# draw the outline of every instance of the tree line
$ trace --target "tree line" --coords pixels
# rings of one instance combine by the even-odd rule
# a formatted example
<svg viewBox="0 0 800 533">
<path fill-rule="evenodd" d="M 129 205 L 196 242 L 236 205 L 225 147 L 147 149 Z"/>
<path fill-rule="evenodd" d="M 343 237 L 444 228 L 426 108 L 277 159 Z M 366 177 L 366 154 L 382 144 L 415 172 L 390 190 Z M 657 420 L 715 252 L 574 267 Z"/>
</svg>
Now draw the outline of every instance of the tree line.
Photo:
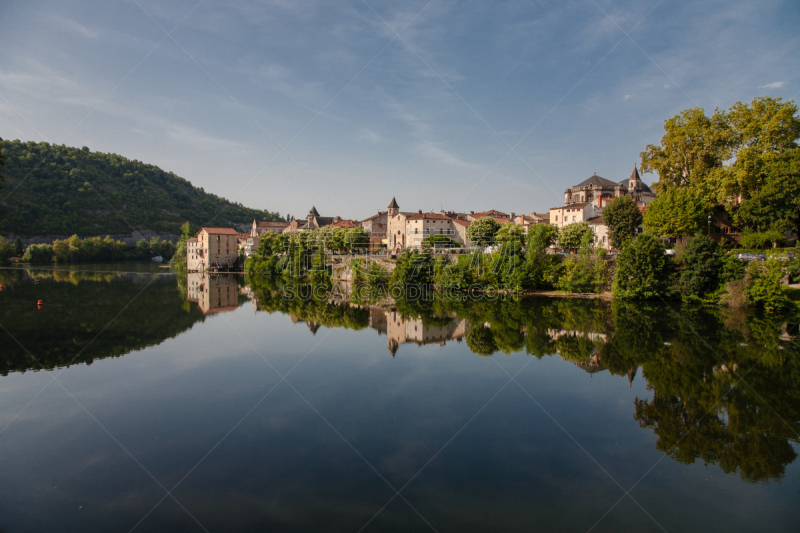
<svg viewBox="0 0 800 533">
<path fill-rule="evenodd" d="M 280 221 L 278 214 L 264 210 L 252 209 L 206 192 L 183 178 L 154 166 L 113 154 L 90 151 L 87 147 L 77 148 L 40 142 L 0 141 L 0 161 L 5 160 L 4 172 L 7 182 L 3 187 L 14 191 L 0 207 L 0 233 L 7 235 L 70 235 L 93 236 L 109 234 L 127 234 L 133 231 L 148 230 L 163 234 L 176 234 L 182 222 L 188 220 L 195 226 L 208 225 L 230 227 L 249 223 L 254 219 L 266 221 Z"/>
<path fill-rule="evenodd" d="M 168 261 L 174 255 L 176 247 L 174 243 L 154 237 L 149 240 L 141 239 L 135 244 L 130 244 L 108 237 L 90 237 L 81 239 L 76 234 L 69 238 L 61 240 L 57 239 L 51 244 L 33 244 L 28 246 L 21 258 L 22 263 L 37 264 L 95 262 L 106 262 L 130 260 L 149 260 L 154 257 L 161 256 Z"/>
</svg>

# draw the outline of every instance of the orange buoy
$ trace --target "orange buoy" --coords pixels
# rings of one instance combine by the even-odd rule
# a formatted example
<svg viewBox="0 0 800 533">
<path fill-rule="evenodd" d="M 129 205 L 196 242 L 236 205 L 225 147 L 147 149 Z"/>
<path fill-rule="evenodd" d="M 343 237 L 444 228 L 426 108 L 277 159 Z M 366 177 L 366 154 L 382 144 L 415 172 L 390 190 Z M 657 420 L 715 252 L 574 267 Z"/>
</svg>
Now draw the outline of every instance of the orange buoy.
<svg viewBox="0 0 800 533">
<path fill-rule="evenodd" d="M 41 299 L 37 301 L 37 307 L 41 308 L 43 304 L 43 299 L 42 301 Z"/>
</svg>

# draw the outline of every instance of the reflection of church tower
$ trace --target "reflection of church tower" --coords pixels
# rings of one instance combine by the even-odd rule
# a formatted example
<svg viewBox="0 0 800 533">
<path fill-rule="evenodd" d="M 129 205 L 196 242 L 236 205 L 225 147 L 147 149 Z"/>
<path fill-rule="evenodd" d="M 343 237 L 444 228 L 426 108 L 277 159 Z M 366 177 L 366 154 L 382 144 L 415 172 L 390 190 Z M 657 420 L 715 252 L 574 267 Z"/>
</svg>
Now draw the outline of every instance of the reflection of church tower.
<svg viewBox="0 0 800 533">
<path fill-rule="evenodd" d="M 388 216 L 393 216 L 397 215 L 399 211 L 399 207 L 397 203 L 395 198 L 393 197 L 391 202 L 388 207 Z"/>
<path fill-rule="evenodd" d="M 632 387 L 632 382 L 638 370 L 638 365 L 637 367 L 633 367 L 628 371 L 627 375 L 629 382 L 629 387 Z"/>
<path fill-rule="evenodd" d="M 390 338 L 388 341 L 388 348 L 392 355 L 392 357 L 395 357 L 399 347 L 399 345 L 396 340 Z"/>
<path fill-rule="evenodd" d="M 321 326 L 315 322 L 311 321 L 308 321 L 307 324 L 309 328 L 313 335 L 315 335 L 319 328 Z"/>
</svg>

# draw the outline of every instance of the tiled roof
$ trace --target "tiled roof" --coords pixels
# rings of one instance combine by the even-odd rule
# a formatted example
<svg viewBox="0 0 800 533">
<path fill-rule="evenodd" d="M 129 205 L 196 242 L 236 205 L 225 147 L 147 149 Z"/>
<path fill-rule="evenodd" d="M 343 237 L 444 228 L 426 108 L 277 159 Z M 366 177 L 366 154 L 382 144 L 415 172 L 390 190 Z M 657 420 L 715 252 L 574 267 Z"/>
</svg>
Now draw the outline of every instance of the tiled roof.
<svg viewBox="0 0 800 533">
<path fill-rule="evenodd" d="M 616 187 L 617 183 L 594 174 L 591 177 L 574 187 L 576 188 L 583 187 L 587 187 L 590 185 L 597 187 Z"/>
<path fill-rule="evenodd" d="M 456 219 L 451 219 L 453 222 L 459 224 L 463 226 L 468 227 L 471 225 L 471 221 L 470 221 L 463 219 L 458 218 Z"/>
<path fill-rule="evenodd" d="M 436 213 L 416 213 L 407 217 L 409 220 L 424 219 L 449 220 L 453 220 L 451 218 L 445 215 Z"/>
<path fill-rule="evenodd" d="M 601 215 L 587 220 L 586 222 L 591 225 L 602 225 L 604 224 L 602 215 Z"/>
<path fill-rule="evenodd" d="M 393 197 L 391 202 L 388 207 L 389 208 L 395 208 L 395 209 L 399 208 L 395 198 Z"/>
<path fill-rule="evenodd" d="M 481 218 L 487 216 L 491 216 L 494 218 L 500 217 L 507 218 L 510 216 L 505 213 L 494 210 L 490 210 L 488 211 L 480 212 L 470 215 L 475 218 Z"/>
<path fill-rule="evenodd" d="M 197 232 L 205 231 L 210 234 L 229 234 L 236 235 L 240 234 L 235 229 L 229 228 L 218 228 L 204 227 Z"/>
<path fill-rule="evenodd" d="M 357 228 L 362 227 L 358 221 L 350 220 L 341 220 L 337 222 L 330 225 L 334 227 L 351 228 Z"/>
<path fill-rule="evenodd" d="M 289 225 L 291 223 L 287 222 L 258 222 L 256 227 L 285 227 Z"/>
</svg>

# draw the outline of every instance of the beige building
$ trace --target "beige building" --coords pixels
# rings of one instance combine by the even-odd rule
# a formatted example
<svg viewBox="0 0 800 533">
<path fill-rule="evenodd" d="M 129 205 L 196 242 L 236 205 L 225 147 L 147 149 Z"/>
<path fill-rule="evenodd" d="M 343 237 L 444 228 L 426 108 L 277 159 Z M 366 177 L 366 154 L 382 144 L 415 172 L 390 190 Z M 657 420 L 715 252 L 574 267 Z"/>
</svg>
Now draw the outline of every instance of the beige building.
<svg viewBox="0 0 800 533">
<path fill-rule="evenodd" d="M 250 236 L 257 237 L 266 231 L 270 231 L 274 233 L 282 233 L 285 228 L 289 226 L 290 222 L 257 222 L 254 218 L 251 228 Z"/>
<path fill-rule="evenodd" d="M 237 309 L 239 292 L 236 280 L 232 275 L 222 274 L 222 275 L 197 272 L 189 272 L 187 278 L 188 300 L 197 303 L 199 308 L 204 315 L 220 312 L 231 311 Z"/>
<path fill-rule="evenodd" d="M 233 268 L 238 254 L 238 232 L 230 228 L 201 228 L 197 234 L 197 238 L 187 241 L 187 270 L 200 272 L 209 271 L 229 270 Z"/>
<path fill-rule="evenodd" d="M 604 224 L 602 214 L 599 216 L 588 220 L 587 222 L 591 228 L 594 234 L 594 239 L 595 247 L 600 247 L 610 249 L 611 247 L 608 234 L 608 227 Z"/>
<path fill-rule="evenodd" d="M 585 203 L 572 204 L 561 207 L 555 207 L 550 209 L 550 214 L 549 219 L 551 224 L 560 228 L 567 226 L 573 223 L 586 222 L 602 215 L 602 209 L 597 204 L 590 202 L 583 202 Z"/>
<path fill-rule="evenodd" d="M 464 246 L 469 244 L 466 234 L 467 229 L 472 222 L 454 212 L 424 213 L 420 210 L 415 213 L 407 212 L 401 212 L 394 197 L 387 211 L 387 246 L 391 251 L 396 253 L 405 248 L 420 248 L 425 237 L 437 235 L 445 235 Z"/>
</svg>

